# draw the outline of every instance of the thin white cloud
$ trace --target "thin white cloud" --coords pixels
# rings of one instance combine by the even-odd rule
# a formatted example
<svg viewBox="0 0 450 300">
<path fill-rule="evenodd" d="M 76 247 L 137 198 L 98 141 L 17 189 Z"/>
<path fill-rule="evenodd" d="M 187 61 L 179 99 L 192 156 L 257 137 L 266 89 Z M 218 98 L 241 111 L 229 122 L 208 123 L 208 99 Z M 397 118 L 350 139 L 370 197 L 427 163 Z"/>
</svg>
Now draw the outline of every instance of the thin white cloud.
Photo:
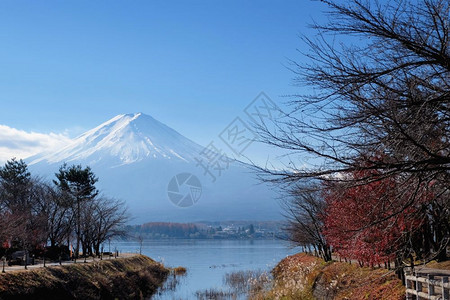
<svg viewBox="0 0 450 300">
<path fill-rule="evenodd" d="M 4 125 L 0 125 L 0 163 L 3 163 L 12 158 L 23 159 L 42 152 L 51 152 L 60 149 L 69 143 L 72 140 L 65 134 L 59 134 L 51 133 L 47 134 L 34 132 L 28 132 L 20 130 Z"/>
</svg>

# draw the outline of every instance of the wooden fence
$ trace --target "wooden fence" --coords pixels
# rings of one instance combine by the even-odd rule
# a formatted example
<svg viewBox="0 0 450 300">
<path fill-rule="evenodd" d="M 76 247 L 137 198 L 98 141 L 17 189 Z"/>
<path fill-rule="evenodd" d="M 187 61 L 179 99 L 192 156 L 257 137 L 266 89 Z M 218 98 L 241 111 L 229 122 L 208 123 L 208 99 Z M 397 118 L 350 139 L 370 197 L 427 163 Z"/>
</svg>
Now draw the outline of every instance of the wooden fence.
<svg viewBox="0 0 450 300">
<path fill-rule="evenodd" d="M 450 289 L 449 276 L 448 272 L 438 270 L 434 269 L 429 269 L 423 268 L 412 272 L 409 270 L 405 270 L 406 296 L 406 300 L 420 300 L 424 299 L 437 300 L 450 300 L 449 293 Z"/>
</svg>

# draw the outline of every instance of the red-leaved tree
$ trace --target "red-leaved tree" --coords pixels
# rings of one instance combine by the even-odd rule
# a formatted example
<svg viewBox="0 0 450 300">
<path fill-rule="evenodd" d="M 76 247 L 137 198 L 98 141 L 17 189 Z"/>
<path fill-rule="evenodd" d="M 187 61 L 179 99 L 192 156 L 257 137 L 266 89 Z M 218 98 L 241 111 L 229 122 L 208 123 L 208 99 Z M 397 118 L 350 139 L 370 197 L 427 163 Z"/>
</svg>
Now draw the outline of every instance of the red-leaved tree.
<svg viewBox="0 0 450 300">
<path fill-rule="evenodd" d="M 324 234 L 328 243 L 333 247 L 333 251 L 342 257 L 359 261 L 361 264 L 374 265 L 400 258 L 408 257 L 410 253 L 401 252 L 416 239 L 421 235 L 422 228 L 425 223 L 422 212 L 422 203 L 409 204 L 413 191 L 416 200 L 418 192 L 424 204 L 430 198 L 430 194 L 425 186 L 421 191 L 409 190 L 394 177 L 384 177 L 376 171 L 361 170 L 347 174 L 353 182 L 359 178 L 372 178 L 371 181 L 360 185 L 340 183 L 326 184 L 324 190 L 324 196 L 327 206 L 326 210 L 323 216 L 324 222 Z M 403 196 L 399 198 L 400 191 Z"/>
</svg>

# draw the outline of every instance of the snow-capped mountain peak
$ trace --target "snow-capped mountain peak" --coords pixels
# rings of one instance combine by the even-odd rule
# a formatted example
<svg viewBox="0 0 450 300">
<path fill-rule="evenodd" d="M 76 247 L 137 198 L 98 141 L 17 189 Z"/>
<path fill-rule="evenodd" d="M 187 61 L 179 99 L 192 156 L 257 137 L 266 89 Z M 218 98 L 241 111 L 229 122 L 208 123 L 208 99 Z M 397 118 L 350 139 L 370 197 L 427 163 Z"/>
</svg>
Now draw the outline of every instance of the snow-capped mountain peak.
<svg viewBox="0 0 450 300">
<path fill-rule="evenodd" d="M 150 116 L 142 113 L 135 113 L 133 114 L 125 114 L 119 115 L 90 130 L 76 138 L 69 144 L 58 152 L 33 158 L 30 164 L 34 164 L 44 161 L 49 163 L 72 162 L 83 160 L 92 165 L 103 162 L 115 166 L 137 162 L 147 159 L 159 159 L 178 160 L 187 162 L 191 162 L 196 155 L 203 149 L 197 144 L 186 138 L 174 130 Z"/>
<path fill-rule="evenodd" d="M 199 163 L 204 148 L 148 115 L 141 113 L 119 115 L 90 130 L 76 138 L 58 152 L 43 154 L 27 159 L 31 172 L 50 181 L 63 163 L 90 166 L 99 179 L 98 188 L 107 195 L 125 200 L 136 222 L 161 221 L 193 221 L 208 220 L 212 221 L 223 220 L 272 220 L 280 217 L 278 204 L 272 198 L 274 193 L 270 188 L 259 186 L 245 164 L 235 161 L 219 166 Z M 201 197 L 193 206 L 181 208 L 173 203 L 169 197 L 169 192 L 174 193 L 169 187 L 169 183 L 175 178 L 186 173 L 197 178 L 201 191 Z M 183 186 L 183 182 L 174 181 L 179 185 L 175 192 L 180 194 L 191 191 L 191 187 Z"/>
</svg>

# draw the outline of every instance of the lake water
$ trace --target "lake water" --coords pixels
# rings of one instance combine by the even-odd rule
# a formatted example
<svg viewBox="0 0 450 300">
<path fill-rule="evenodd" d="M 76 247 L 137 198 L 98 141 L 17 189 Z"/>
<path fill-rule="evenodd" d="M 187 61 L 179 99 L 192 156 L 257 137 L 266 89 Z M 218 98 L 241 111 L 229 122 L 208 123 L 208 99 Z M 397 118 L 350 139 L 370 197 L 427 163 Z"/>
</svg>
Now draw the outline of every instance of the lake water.
<svg viewBox="0 0 450 300">
<path fill-rule="evenodd" d="M 187 275 L 181 278 L 174 291 L 164 291 L 160 295 L 156 295 L 151 299 L 164 300 L 196 299 L 196 292 L 212 289 L 219 290 L 227 290 L 224 281 L 225 274 L 237 271 L 258 270 L 269 271 L 283 258 L 301 250 L 290 248 L 288 243 L 278 240 L 148 240 L 143 242 L 142 253 L 169 267 L 183 266 L 187 268 Z M 139 242 L 116 242 L 111 244 L 111 249 L 115 247 L 122 252 L 139 252 Z"/>
</svg>

